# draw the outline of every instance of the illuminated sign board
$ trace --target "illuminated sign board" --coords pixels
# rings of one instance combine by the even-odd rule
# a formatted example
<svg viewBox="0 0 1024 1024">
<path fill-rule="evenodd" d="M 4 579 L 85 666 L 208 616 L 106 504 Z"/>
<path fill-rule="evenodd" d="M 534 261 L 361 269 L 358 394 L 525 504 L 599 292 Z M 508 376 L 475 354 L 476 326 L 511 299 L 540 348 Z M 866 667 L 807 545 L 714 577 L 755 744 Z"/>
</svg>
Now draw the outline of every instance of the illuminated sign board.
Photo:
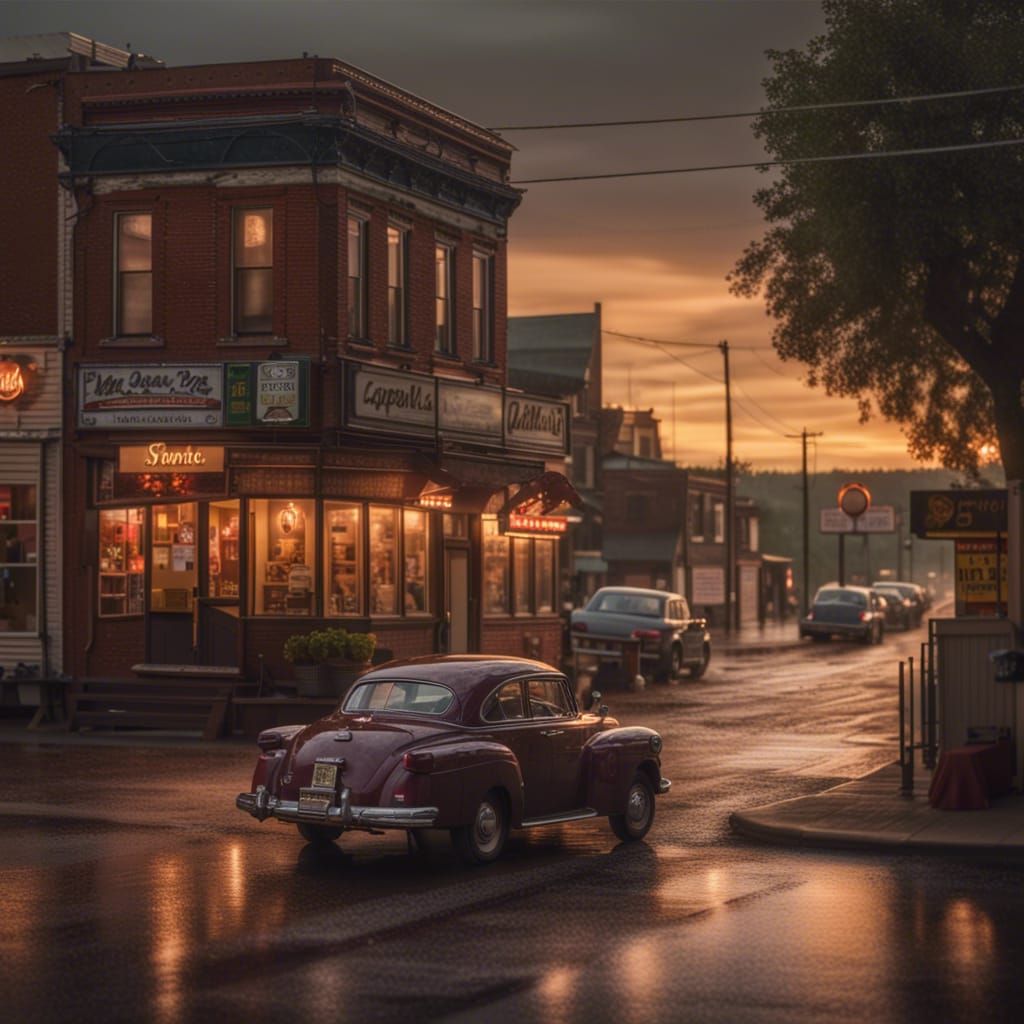
<svg viewBox="0 0 1024 1024">
<path fill-rule="evenodd" d="M 223 421 L 223 363 L 209 364 L 84 365 L 78 369 L 78 426 L 84 428 L 133 429 L 143 428 L 220 427 Z"/>
<path fill-rule="evenodd" d="M 26 373 L 20 363 L 9 359 L 0 361 L 0 402 L 14 402 L 24 394 L 27 386 Z"/>
<path fill-rule="evenodd" d="M 517 513 L 509 513 L 504 524 L 504 533 L 514 536 L 550 536 L 564 534 L 567 530 L 567 521 L 566 517 L 521 514 Z"/>
<path fill-rule="evenodd" d="M 988 537 L 1006 533 L 1008 528 L 1007 490 L 987 490 L 911 491 L 911 529 L 916 536 L 926 539 Z"/>
<path fill-rule="evenodd" d="M 154 442 L 144 446 L 126 446 L 119 449 L 119 471 L 123 473 L 167 473 L 176 472 L 199 473 L 221 473 L 224 467 L 224 447 L 188 444 L 167 444 L 163 442 Z"/>
</svg>

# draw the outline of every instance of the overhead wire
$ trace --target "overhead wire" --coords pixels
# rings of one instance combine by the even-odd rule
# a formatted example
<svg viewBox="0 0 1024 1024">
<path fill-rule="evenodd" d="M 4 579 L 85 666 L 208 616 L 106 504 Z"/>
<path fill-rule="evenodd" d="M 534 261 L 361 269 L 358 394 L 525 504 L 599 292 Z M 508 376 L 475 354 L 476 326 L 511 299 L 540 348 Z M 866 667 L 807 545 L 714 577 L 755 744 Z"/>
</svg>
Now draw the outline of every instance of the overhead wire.
<svg viewBox="0 0 1024 1024">
<path fill-rule="evenodd" d="M 725 164 L 593 174 L 560 176 L 547 178 L 519 179 L 509 183 L 513 185 L 521 185 L 646 177 L 737 169 L 742 169 L 875 159 L 924 155 L 997 148 L 1024 144 L 1024 137 L 974 143 L 958 144 L 910 149 L 792 158 Z"/>
<path fill-rule="evenodd" d="M 581 122 L 523 125 L 511 125 L 492 127 L 490 131 L 528 131 L 640 126 L 748 118 L 776 114 L 806 112 L 820 110 L 903 104 L 1002 93 L 1024 89 L 1024 85 L 1010 85 L 978 89 L 914 95 L 905 97 L 886 97 L 877 99 L 841 101 L 761 109 L 756 111 L 750 111 L 697 115 L 687 115 L 657 118 L 628 119 L 609 121 Z"/>
</svg>

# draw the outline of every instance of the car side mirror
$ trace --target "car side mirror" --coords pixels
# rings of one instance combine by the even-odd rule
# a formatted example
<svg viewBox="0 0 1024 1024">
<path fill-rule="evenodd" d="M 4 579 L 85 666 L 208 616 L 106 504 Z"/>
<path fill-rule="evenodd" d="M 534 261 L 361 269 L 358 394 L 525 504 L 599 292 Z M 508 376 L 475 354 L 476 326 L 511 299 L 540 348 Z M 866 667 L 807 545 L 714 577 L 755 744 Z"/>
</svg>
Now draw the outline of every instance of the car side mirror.
<svg viewBox="0 0 1024 1024">
<path fill-rule="evenodd" d="M 609 713 L 609 707 L 606 705 L 601 705 L 598 712 L 600 718 L 605 718 Z"/>
</svg>

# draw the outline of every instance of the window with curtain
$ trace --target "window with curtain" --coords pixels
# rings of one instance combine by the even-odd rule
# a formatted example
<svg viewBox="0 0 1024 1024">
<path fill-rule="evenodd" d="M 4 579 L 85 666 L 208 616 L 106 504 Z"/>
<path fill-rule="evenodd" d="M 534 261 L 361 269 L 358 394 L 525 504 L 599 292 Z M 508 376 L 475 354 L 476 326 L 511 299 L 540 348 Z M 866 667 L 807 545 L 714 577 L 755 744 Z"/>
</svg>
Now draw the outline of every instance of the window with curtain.
<svg viewBox="0 0 1024 1024">
<path fill-rule="evenodd" d="M 367 270 L 367 243 L 368 223 L 363 217 L 349 216 L 347 220 L 348 332 L 351 339 L 364 339 L 368 337 L 366 314 L 368 301 L 367 296 L 368 281 Z"/>
<path fill-rule="evenodd" d="M 149 335 L 152 331 L 153 295 L 152 252 L 152 215 L 147 213 L 124 213 L 116 215 L 116 313 L 115 334 L 119 336 Z"/>
<path fill-rule="evenodd" d="M 455 334 L 453 317 L 454 249 L 450 244 L 438 243 L 435 247 L 435 348 L 438 352 L 451 355 L 455 354 Z"/>
<path fill-rule="evenodd" d="M 234 329 L 235 334 L 270 334 L 273 330 L 273 208 L 237 209 L 233 211 L 234 221 L 233 253 Z"/>
<path fill-rule="evenodd" d="M 472 274 L 472 300 L 473 358 L 478 361 L 487 362 L 494 362 L 493 339 L 493 260 L 490 254 L 477 251 L 473 252 Z"/>
<path fill-rule="evenodd" d="M 388 343 L 393 346 L 403 347 L 407 346 L 407 297 L 406 286 L 408 251 L 408 231 L 390 224 L 387 230 L 388 264 Z"/>
</svg>

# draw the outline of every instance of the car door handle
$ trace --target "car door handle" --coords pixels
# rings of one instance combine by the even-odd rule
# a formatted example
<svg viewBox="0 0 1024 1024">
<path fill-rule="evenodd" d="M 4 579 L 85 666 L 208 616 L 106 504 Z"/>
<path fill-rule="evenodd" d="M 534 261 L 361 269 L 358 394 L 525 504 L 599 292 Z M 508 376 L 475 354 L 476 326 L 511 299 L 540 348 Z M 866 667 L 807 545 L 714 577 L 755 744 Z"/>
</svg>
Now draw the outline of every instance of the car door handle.
<svg viewBox="0 0 1024 1024">
<path fill-rule="evenodd" d="M 559 729 L 557 730 L 542 730 L 540 735 L 547 736 L 558 736 L 564 734 L 565 730 Z"/>
</svg>

